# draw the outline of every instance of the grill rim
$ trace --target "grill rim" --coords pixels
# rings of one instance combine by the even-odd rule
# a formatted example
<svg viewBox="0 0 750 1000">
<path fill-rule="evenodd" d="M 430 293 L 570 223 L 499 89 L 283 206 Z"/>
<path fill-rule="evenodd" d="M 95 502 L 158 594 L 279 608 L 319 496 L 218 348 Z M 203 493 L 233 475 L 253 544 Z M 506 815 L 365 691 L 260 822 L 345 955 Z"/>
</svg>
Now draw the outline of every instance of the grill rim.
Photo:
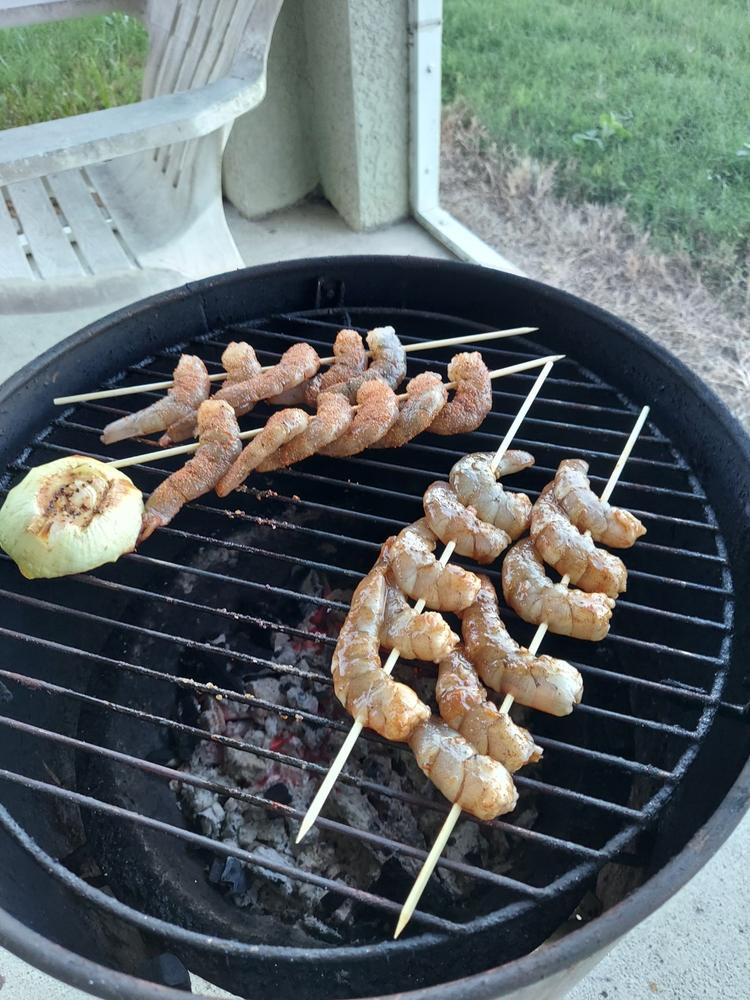
<svg viewBox="0 0 750 1000">
<path fill-rule="evenodd" d="M 450 285 L 450 276 L 481 273 L 484 277 L 497 273 L 473 265 L 422 258 L 361 257 L 330 257 L 289 262 L 280 266 L 275 264 L 225 274 L 163 293 L 122 309 L 90 325 L 44 353 L 11 377 L 0 390 L 0 421 L 17 408 L 19 395 L 33 391 L 30 385 L 41 376 L 48 375 L 43 384 L 49 400 L 47 411 L 34 413 L 34 424 L 38 423 L 49 411 L 53 390 L 61 391 L 54 365 L 63 363 L 68 352 L 76 352 L 125 319 L 144 315 L 154 350 L 159 340 L 159 307 L 184 304 L 192 309 L 199 308 L 201 331 L 193 336 L 204 336 L 219 325 L 229 325 L 221 319 L 222 287 L 246 278 L 256 280 L 267 276 L 277 279 L 283 274 L 288 280 L 295 275 L 312 280 L 327 272 L 351 268 L 366 269 L 370 265 L 390 264 L 406 272 L 404 280 L 408 282 L 409 273 L 428 267 L 431 280 L 437 281 L 442 270 Z M 632 326 L 576 297 L 533 281 L 502 274 L 505 286 L 518 287 L 542 300 L 564 303 L 587 314 L 595 321 L 606 324 L 611 334 L 622 333 L 631 341 L 635 340 L 642 353 L 640 360 L 649 355 L 675 371 L 676 380 L 692 392 L 710 412 L 712 419 L 721 425 L 723 432 L 742 453 L 746 463 L 750 465 L 750 444 L 742 428 L 714 393 L 667 351 L 650 341 Z M 18 432 L 8 434 L 7 449 L 18 456 L 29 442 L 28 435 L 11 422 Z M 725 809 L 733 789 L 744 781 L 750 783 L 750 765 L 743 771 L 707 823 L 707 828 Z M 687 850 L 687 844 L 674 859 L 629 898 L 609 912 L 613 913 L 658 880 Z M 733 815 L 728 816 L 716 846 L 731 832 L 747 804 L 748 792 L 744 793 L 742 804 Z M 529 955 L 497 970 L 492 970 L 459 982 L 470 982 L 479 978 L 485 980 L 496 973 L 530 960 Z M 695 873 L 713 851 L 715 847 L 701 853 L 701 858 L 684 876 L 682 884 Z M 413 992 L 414 997 L 432 995 L 433 988 Z M 113 351 L 121 359 L 127 348 L 121 346 Z M 663 426 L 670 423 L 663 411 L 658 420 Z M 265 302 L 254 304 L 254 311 L 264 311 Z M 606 915 L 592 922 L 589 927 L 599 926 Z M 142 340 L 137 350 L 142 358 L 145 347 Z M 679 886 L 675 885 L 658 903 L 662 902 Z M 586 927 L 570 937 L 576 938 L 590 928 Z M 4 921 L 0 919 L 0 939 L 2 939 Z M 473 322 L 467 317 L 456 317 L 461 322 Z M 134 977 L 124 976 L 126 982 L 135 983 Z M 14 918 L 0 910 L 0 917 Z M 162 988 L 158 993 L 144 994 L 165 996 Z M 635 396 L 644 390 L 633 390 Z M 377 307 L 387 310 L 388 304 Z M 702 833 L 699 829 L 693 840 Z M 269 309 L 279 315 L 285 314 Z"/>
</svg>

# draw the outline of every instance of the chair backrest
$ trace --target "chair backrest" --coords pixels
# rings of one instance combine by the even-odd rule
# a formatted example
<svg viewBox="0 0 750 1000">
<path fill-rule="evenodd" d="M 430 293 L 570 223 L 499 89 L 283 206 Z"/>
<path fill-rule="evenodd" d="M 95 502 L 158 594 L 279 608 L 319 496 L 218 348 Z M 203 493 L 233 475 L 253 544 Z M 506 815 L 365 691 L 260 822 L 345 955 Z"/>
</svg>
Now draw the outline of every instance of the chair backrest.
<svg viewBox="0 0 750 1000">
<path fill-rule="evenodd" d="M 264 14 L 266 6 L 271 14 L 269 21 L 271 31 L 281 0 L 148 0 L 145 19 L 149 32 L 150 44 L 142 91 L 144 99 L 198 88 L 214 82 L 227 74 L 241 51 L 251 17 Z M 192 165 L 201 139 L 157 149 L 152 156 L 174 187 L 178 187 Z M 270 29 L 266 42 L 270 46 Z"/>
</svg>

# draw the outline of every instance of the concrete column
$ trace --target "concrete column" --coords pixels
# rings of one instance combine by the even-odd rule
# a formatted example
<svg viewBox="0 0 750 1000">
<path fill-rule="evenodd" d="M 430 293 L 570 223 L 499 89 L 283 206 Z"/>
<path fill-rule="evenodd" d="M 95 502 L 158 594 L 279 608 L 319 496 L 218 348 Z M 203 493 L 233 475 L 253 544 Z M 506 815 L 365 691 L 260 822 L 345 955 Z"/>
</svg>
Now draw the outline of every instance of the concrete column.
<svg viewBox="0 0 750 1000">
<path fill-rule="evenodd" d="M 234 127 L 225 155 L 224 182 L 226 196 L 247 216 L 256 217 L 299 200 L 319 182 L 324 194 L 353 229 L 364 230 L 386 225 L 408 214 L 408 85 L 407 0 L 286 0 L 270 51 L 268 95 L 262 105 L 241 118 Z"/>
</svg>

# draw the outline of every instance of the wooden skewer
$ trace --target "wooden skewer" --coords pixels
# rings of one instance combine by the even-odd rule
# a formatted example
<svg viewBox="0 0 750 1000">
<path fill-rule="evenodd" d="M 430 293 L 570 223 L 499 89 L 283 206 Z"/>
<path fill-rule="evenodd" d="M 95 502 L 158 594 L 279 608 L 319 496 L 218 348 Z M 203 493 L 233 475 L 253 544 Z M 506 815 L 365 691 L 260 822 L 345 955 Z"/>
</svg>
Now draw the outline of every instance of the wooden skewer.
<svg viewBox="0 0 750 1000">
<path fill-rule="evenodd" d="M 393 938 L 398 938 L 409 922 L 462 811 L 460 807 L 453 804 L 412 888 L 402 909 Z M 644 406 L 602 493 L 600 499 L 605 502 L 609 499 L 625 464 L 631 453 L 650 411 L 650 407 Z M 536 655 L 548 628 L 546 623 L 541 622 L 528 648 L 530 653 Z M 500 711 L 507 713 L 515 700 L 509 693 L 503 700 Z M 569 582 L 569 578 L 566 574 L 560 582 L 566 587 Z"/>
<path fill-rule="evenodd" d="M 327 798 L 344 766 L 363 727 L 361 719 L 355 719 L 349 732 L 311 804 L 302 822 L 296 840 L 296 844 L 301 841 L 314 824 Z M 547 360 L 497 450 L 491 466 L 494 472 L 552 368 L 557 357 L 552 357 Z M 390 653 L 383 667 L 387 674 L 391 673 L 400 655 L 400 651 L 395 647 Z M 455 548 L 455 541 L 448 541 L 439 561 L 440 566 L 446 566 Z M 414 605 L 414 611 L 418 614 L 424 610 L 425 602 L 422 598 Z"/>
<path fill-rule="evenodd" d="M 538 327 L 519 327 L 505 330 L 498 330 L 477 334 L 470 334 L 444 339 L 406 345 L 404 347 L 405 352 L 412 352 L 500 339 L 536 332 Z M 171 388 L 174 384 L 173 379 L 158 382 L 90 392 L 58 397 L 53 400 L 54 405 L 62 405 L 163 390 Z M 220 382 L 227 378 L 227 372 L 220 372 L 209 376 L 209 382 Z M 334 363 L 335 357 L 320 358 L 321 365 L 330 365 Z M 264 366 L 259 371 L 265 371 L 274 366 Z M 372 353 L 368 351 L 365 356 L 370 357 Z"/>
<path fill-rule="evenodd" d="M 180 445 L 166 449 L 155 450 L 118 460 L 114 460 L 109 463 L 114 468 L 118 469 L 140 464 L 147 464 L 160 461 L 167 458 L 181 455 L 194 453 L 199 446 L 199 441 L 186 445 Z M 535 368 L 561 359 L 565 355 L 556 355 L 523 362 L 489 372 L 491 380 Z M 249 440 L 256 436 L 262 428 L 241 432 L 239 436 L 241 440 Z M 456 388 L 456 383 L 451 382 L 446 385 L 447 390 Z M 401 394 L 397 398 L 402 400 L 407 398 L 407 394 Z"/>
</svg>

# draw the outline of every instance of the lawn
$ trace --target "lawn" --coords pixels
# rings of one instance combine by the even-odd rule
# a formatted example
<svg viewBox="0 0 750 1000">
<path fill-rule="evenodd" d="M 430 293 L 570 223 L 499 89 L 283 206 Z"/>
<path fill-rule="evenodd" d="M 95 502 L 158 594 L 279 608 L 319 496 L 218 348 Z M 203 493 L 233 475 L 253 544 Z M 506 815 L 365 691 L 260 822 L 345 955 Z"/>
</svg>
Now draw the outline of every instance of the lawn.
<svg viewBox="0 0 750 1000">
<path fill-rule="evenodd" d="M 632 220 L 651 231 L 659 248 L 687 250 L 709 278 L 747 265 L 750 236 L 750 31 L 747 0 L 611 0 L 601 4 L 580 0 L 445 0 L 444 56 L 444 98 L 447 103 L 463 100 L 476 115 L 501 149 L 510 146 L 545 163 L 557 162 L 559 192 L 573 199 L 624 203 Z"/>
<path fill-rule="evenodd" d="M 0 129 L 77 114 L 138 100 L 147 45 L 147 35 L 140 22 L 126 15 L 112 14 L 0 31 Z"/>
</svg>

